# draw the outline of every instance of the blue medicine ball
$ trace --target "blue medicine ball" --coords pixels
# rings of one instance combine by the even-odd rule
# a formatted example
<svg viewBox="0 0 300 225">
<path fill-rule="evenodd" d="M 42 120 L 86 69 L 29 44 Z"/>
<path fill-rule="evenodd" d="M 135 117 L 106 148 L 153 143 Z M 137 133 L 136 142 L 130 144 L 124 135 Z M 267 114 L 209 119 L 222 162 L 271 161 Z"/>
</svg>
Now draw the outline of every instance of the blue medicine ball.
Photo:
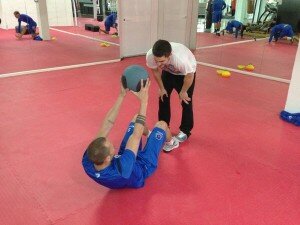
<svg viewBox="0 0 300 225">
<path fill-rule="evenodd" d="M 149 76 L 147 71 L 146 71 L 144 67 L 137 65 L 131 65 L 125 69 L 122 75 L 121 79 L 123 87 L 133 91 L 135 92 L 139 92 L 141 88 L 141 81 L 143 78 L 144 86 L 146 82 L 146 81 Z"/>
</svg>

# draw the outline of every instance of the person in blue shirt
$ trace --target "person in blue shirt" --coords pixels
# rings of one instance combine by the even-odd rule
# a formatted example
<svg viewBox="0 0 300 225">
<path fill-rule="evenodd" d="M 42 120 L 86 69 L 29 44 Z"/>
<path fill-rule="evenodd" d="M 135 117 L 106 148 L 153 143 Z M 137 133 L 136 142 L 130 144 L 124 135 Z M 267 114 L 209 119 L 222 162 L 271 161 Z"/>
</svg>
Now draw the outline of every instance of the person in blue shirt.
<svg viewBox="0 0 300 225">
<path fill-rule="evenodd" d="M 279 25 L 275 25 L 271 30 L 270 36 L 269 39 L 269 43 L 271 43 L 273 39 L 274 38 L 277 43 L 278 39 L 282 39 L 285 38 L 290 41 L 293 42 L 293 39 L 294 33 L 292 29 L 291 25 L 287 24 L 277 24 Z"/>
<path fill-rule="evenodd" d="M 235 38 L 237 38 L 240 31 L 241 38 L 243 38 L 243 33 L 246 28 L 245 25 L 244 25 L 240 22 L 236 20 L 230 20 L 232 21 L 228 21 L 226 28 L 225 27 L 226 32 L 231 33 L 229 34 L 235 33 Z M 223 36 L 224 34 L 224 29 L 223 31 Z"/>
<path fill-rule="evenodd" d="M 117 31 L 116 33 L 113 33 L 117 35 L 118 30 L 118 25 L 116 21 L 117 21 L 117 13 L 114 12 L 112 13 L 108 16 L 106 18 L 104 23 L 105 27 L 105 30 L 101 29 L 99 30 L 101 31 L 105 33 L 105 34 L 109 34 L 110 30 L 111 27 L 116 29 Z"/>
<path fill-rule="evenodd" d="M 32 38 L 35 40 L 39 40 L 41 39 L 36 32 L 37 23 L 29 16 L 25 14 L 20 14 L 20 12 L 16 11 L 15 10 L 14 15 L 18 20 L 18 24 L 17 31 L 18 31 L 16 35 L 17 38 L 21 39 L 23 35 L 27 33 L 31 34 Z M 27 23 L 26 24 L 26 26 L 24 27 L 21 26 L 21 22 Z"/>
<path fill-rule="evenodd" d="M 222 12 L 226 7 L 226 2 L 225 4 L 224 0 L 213 0 L 212 5 L 213 14 L 212 15 L 212 21 L 214 24 L 215 32 L 217 36 L 220 36 L 220 31 L 222 16 Z"/>
<path fill-rule="evenodd" d="M 91 142 L 84 153 L 82 160 L 82 164 L 86 174 L 96 182 L 111 189 L 130 188 L 139 188 L 143 187 L 145 183 L 145 179 L 152 175 L 157 168 L 158 164 L 158 157 L 166 139 L 171 140 L 171 134 L 167 124 L 163 121 L 157 122 L 153 130 L 150 132 L 145 124 L 148 101 L 148 93 L 150 82 L 148 78 L 144 86 L 142 81 L 141 90 L 138 92 L 132 92 L 136 95 L 140 102 L 140 106 L 138 115 L 135 115 L 128 127 L 124 137 L 120 145 L 119 151 L 116 156 L 113 144 L 108 140 L 108 135 L 115 123 L 120 107 L 127 92 L 122 85 L 120 93 L 115 103 L 106 115 L 96 139 Z M 141 141 L 142 135 L 148 136 L 146 144 L 143 149 Z"/>
</svg>

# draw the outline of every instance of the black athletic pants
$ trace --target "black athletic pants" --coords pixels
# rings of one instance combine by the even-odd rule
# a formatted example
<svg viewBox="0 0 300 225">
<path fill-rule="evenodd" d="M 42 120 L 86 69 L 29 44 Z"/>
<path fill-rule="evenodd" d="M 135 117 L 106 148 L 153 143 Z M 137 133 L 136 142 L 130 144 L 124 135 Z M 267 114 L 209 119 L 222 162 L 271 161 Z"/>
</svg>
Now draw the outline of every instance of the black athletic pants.
<svg viewBox="0 0 300 225">
<path fill-rule="evenodd" d="M 159 97 L 159 110 L 158 114 L 159 120 L 163 120 L 164 121 L 169 125 L 171 117 L 170 99 L 173 89 L 175 89 L 178 94 L 181 90 L 183 85 L 185 76 L 183 75 L 175 75 L 170 73 L 166 71 L 162 71 L 162 81 L 165 89 L 168 95 L 168 97 L 164 96 L 163 101 L 163 103 Z M 195 76 L 192 84 L 188 90 L 187 92 L 189 97 L 191 98 L 191 100 L 188 105 L 182 101 L 181 106 L 182 104 L 182 116 L 181 121 L 180 130 L 189 136 L 190 136 L 194 123 L 193 116 L 193 94 L 195 83 Z"/>
</svg>

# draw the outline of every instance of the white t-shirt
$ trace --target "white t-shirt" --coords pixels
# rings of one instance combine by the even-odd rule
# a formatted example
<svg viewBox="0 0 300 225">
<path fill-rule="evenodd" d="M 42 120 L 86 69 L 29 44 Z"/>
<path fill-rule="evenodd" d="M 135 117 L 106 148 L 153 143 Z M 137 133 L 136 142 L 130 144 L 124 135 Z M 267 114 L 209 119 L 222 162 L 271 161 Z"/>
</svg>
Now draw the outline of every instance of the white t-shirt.
<svg viewBox="0 0 300 225">
<path fill-rule="evenodd" d="M 195 73 L 196 71 L 196 67 L 197 65 L 195 57 L 191 51 L 185 46 L 182 44 L 178 43 L 170 42 L 172 49 L 172 51 L 170 56 L 169 63 L 162 69 L 169 72 L 175 75 L 185 75 L 189 73 Z M 153 53 L 151 48 L 147 53 L 146 58 L 146 63 L 149 68 L 153 69 L 157 69 L 158 67 L 154 59 Z"/>
</svg>

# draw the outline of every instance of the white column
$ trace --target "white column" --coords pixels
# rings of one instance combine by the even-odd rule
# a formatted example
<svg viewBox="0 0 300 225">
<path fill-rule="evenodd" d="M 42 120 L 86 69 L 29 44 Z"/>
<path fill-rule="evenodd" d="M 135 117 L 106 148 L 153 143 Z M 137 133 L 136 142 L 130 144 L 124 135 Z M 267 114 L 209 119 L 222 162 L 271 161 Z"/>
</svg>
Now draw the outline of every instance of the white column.
<svg viewBox="0 0 300 225">
<path fill-rule="evenodd" d="M 193 50 L 195 50 L 197 46 L 197 31 L 198 17 L 199 1 L 197 0 L 190 0 L 188 4 L 192 7 L 191 8 L 189 8 L 188 18 L 189 16 L 191 21 L 189 24 L 186 25 L 191 27 L 188 29 L 190 30 L 189 34 L 187 36 L 188 38 L 187 43 L 187 47 L 188 47 Z"/>
<path fill-rule="evenodd" d="M 247 24 L 247 15 L 248 17 L 247 8 L 247 1 L 245 0 L 240 0 L 236 1 L 236 7 L 235 20 L 237 20 L 245 24 Z"/>
<path fill-rule="evenodd" d="M 37 11 L 37 15 L 39 23 L 39 32 L 41 37 L 45 40 L 50 40 L 49 25 L 48 14 L 46 0 L 38 0 L 37 4 L 36 2 Z"/>
<path fill-rule="evenodd" d="M 103 16 L 103 20 L 104 20 L 106 16 L 105 17 L 106 10 L 105 5 L 106 7 L 105 2 L 106 1 L 102 0 L 102 7 L 103 11 L 102 12 Z"/>
<path fill-rule="evenodd" d="M 4 28 L 4 24 L 6 24 L 5 21 L 4 17 L 3 14 L 4 16 L 2 9 L 2 4 L 1 0 L 0 1 L 0 17 L 2 21 L 2 22 L 0 26 L 0 28 Z"/>
<path fill-rule="evenodd" d="M 288 93 L 285 109 L 285 111 L 292 113 L 300 113 L 300 48 L 299 46 L 296 55 L 293 71 Z"/>
<path fill-rule="evenodd" d="M 97 6 L 98 8 L 97 0 L 93 0 L 93 11 L 94 19 L 97 19 Z"/>
</svg>

